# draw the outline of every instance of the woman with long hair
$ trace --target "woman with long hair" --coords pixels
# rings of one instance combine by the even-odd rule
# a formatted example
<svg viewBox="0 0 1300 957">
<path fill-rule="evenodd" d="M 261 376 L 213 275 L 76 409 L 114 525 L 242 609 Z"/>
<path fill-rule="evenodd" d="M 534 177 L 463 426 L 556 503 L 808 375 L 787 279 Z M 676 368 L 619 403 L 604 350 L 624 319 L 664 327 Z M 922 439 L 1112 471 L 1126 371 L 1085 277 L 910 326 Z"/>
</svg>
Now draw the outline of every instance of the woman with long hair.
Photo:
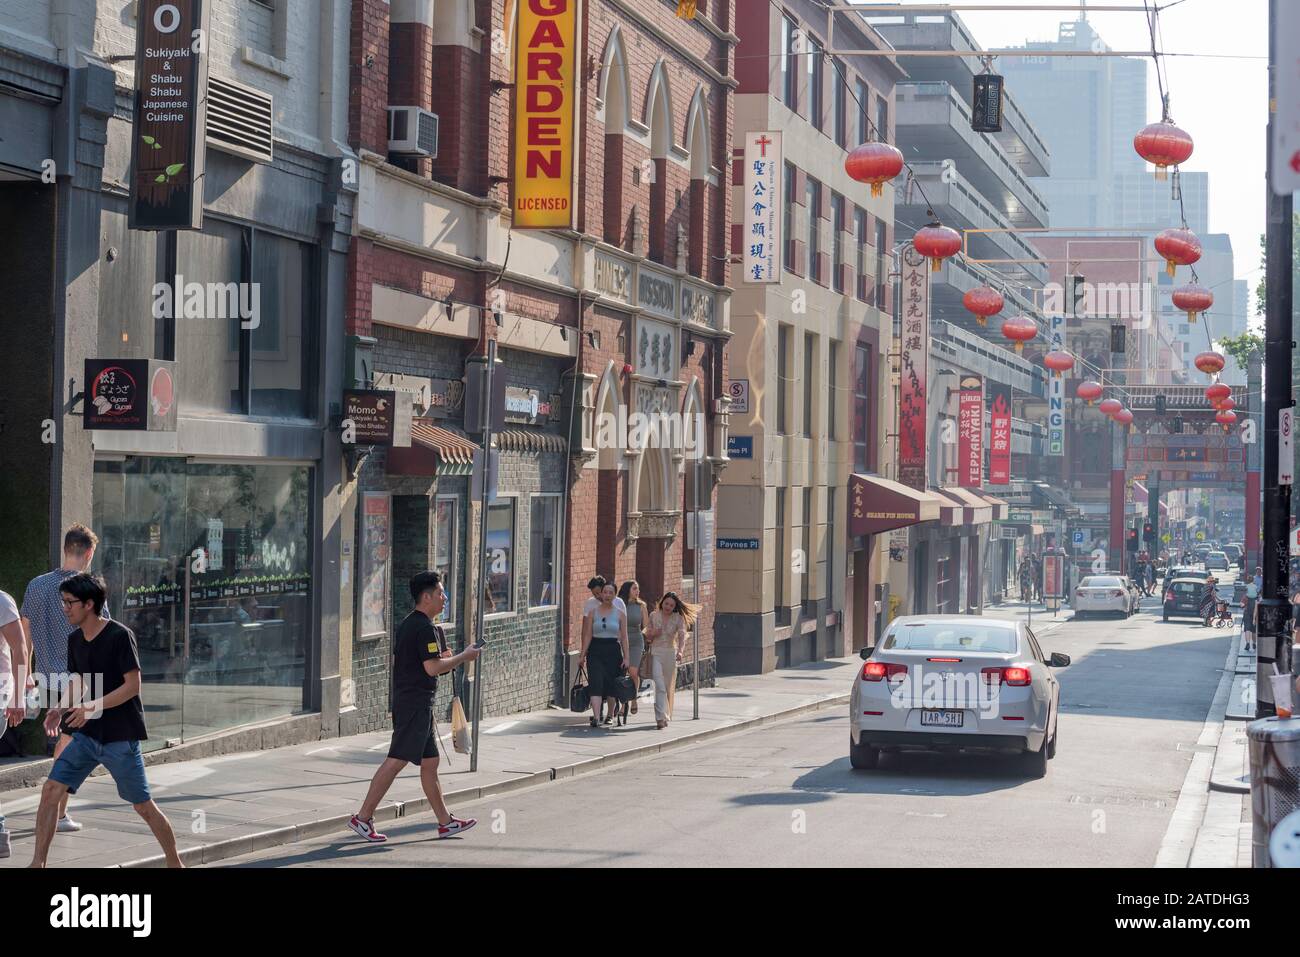
<svg viewBox="0 0 1300 957">
<path fill-rule="evenodd" d="M 653 678 L 656 690 L 655 697 L 656 728 L 661 729 L 666 727 L 672 715 L 677 666 L 683 659 L 687 630 L 694 625 L 698 609 L 681 601 L 675 593 L 669 591 L 660 600 L 656 609 L 650 616 L 650 621 L 645 633 L 651 652 Z"/>
<path fill-rule="evenodd" d="M 634 580 L 627 580 L 622 585 L 619 592 L 619 598 L 625 603 L 627 616 L 627 671 L 638 694 L 641 686 L 640 662 L 645 649 L 644 630 L 650 616 L 650 611 L 640 594 L 639 583 Z M 635 714 L 638 710 L 638 703 L 635 696 L 630 703 L 630 711 Z"/>
<path fill-rule="evenodd" d="M 601 722 L 601 706 L 603 699 L 614 697 L 616 681 L 627 666 L 627 628 L 626 611 L 616 604 L 615 587 L 611 582 L 602 586 L 600 602 L 589 615 L 584 616 L 580 668 L 586 667 L 592 712 L 591 727 L 598 727 Z M 604 724 L 608 725 L 612 720 L 612 713 L 604 717 Z"/>
</svg>

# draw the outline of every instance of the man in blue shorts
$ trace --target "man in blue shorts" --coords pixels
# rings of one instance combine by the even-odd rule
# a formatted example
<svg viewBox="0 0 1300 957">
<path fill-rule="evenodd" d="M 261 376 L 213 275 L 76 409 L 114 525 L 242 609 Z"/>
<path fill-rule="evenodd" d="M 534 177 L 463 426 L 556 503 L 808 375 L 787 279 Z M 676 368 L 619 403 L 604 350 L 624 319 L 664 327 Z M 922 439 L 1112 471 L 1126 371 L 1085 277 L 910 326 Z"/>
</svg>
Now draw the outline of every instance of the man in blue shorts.
<svg viewBox="0 0 1300 957">
<path fill-rule="evenodd" d="M 70 576 L 59 585 L 64 612 L 73 631 L 67 637 L 69 684 L 60 694 L 58 705 L 45 716 L 46 734 L 55 735 L 63 718 L 72 738 L 56 760 L 42 789 L 36 821 L 36 844 L 32 867 L 45 867 L 59 809 L 66 795 L 75 792 L 99 764 L 111 774 L 120 797 L 131 805 L 149 827 L 162 848 L 169 867 L 182 867 L 171 826 L 151 796 L 139 743 L 147 738 L 140 692 L 141 670 L 135 636 L 121 624 L 100 617 L 107 596 L 103 579 L 83 572 Z M 90 692 L 97 685 L 103 696 L 87 701 Z"/>
</svg>

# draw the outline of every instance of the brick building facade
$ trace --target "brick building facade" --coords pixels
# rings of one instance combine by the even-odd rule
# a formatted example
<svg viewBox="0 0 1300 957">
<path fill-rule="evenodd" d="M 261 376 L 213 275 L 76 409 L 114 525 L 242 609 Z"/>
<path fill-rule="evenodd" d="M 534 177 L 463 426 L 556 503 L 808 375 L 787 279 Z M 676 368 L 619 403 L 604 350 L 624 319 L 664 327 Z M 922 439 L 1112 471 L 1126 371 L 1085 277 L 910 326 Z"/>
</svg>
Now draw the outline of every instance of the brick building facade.
<svg viewBox="0 0 1300 957">
<path fill-rule="evenodd" d="M 579 8 L 574 229 L 510 229 L 515 3 L 503 0 L 353 0 L 349 145 L 356 151 L 357 213 L 344 290 L 351 383 L 411 392 L 418 416 L 410 448 L 359 450 L 343 536 L 341 607 L 350 613 L 339 639 L 344 724 L 356 731 L 384 725 L 387 709 L 386 665 L 392 628 L 409 607 L 405 580 L 421 566 L 450 570 L 452 645 L 463 646 L 484 590 L 477 581 L 479 506 L 470 472 L 485 459 L 464 404 L 494 338 L 506 391 L 506 423 L 494 442 L 497 486 L 490 507 L 485 714 L 525 711 L 565 698 L 581 634 L 580 610 L 591 574 L 640 579 L 647 598 L 672 590 L 705 606 L 698 626 L 703 677 L 713 674 L 711 550 L 697 550 L 687 530 L 698 483 L 702 527 L 711 528 L 714 477 L 726 462 L 725 346 L 729 336 L 725 190 L 731 118 L 732 3 L 703 3 L 696 22 L 677 20 L 672 5 L 596 0 Z M 439 115 L 439 144 L 434 158 L 389 154 L 385 120 L 389 106 L 417 106 Z M 641 409 L 693 423 L 663 447 L 627 447 L 600 424 Z"/>
</svg>

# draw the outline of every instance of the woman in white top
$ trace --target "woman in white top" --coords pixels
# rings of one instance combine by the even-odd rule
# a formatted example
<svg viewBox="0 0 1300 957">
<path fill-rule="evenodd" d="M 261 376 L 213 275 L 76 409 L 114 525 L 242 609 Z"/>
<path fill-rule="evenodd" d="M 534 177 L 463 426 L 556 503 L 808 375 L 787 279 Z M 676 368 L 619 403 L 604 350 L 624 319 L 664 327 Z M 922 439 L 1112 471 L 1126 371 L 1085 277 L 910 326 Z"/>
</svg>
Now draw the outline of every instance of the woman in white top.
<svg viewBox="0 0 1300 957">
<path fill-rule="evenodd" d="M 666 727 L 672 715 L 677 666 L 682 660 L 688 629 L 695 624 L 697 609 L 681 601 L 675 593 L 669 591 L 660 600 L 656 609 L 651 613 L 645 635 L 652 657 L 652 678 L 656 687 L 655 700 L 656 728 L 661 729 Z"/>
</svg>

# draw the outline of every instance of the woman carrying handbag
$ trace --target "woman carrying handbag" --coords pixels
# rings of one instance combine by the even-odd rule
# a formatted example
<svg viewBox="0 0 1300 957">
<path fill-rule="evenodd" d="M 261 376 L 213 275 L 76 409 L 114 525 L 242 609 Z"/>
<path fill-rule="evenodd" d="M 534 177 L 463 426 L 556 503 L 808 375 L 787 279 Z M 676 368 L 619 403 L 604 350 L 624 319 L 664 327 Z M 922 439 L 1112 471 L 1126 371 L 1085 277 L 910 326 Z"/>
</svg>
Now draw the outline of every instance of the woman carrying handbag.
<svg viewBox="0 0 1300 957">
<path fill-rule="evenodd" d="M 590 725 L 594 728 L 601 725 L 601 702 L 616 695 L 616 682 L 628 665 L 627 654 L 627 631 L 626 612 L 615 604 L 615 585 L 607 584 L 602 588 L 600 604 L 583 620 L 583 641 L 579 668 L 588 670 L 591 713 Z M 613 721 L 612 711 L 604 720 L 605 725 Z"/>
</svg>

